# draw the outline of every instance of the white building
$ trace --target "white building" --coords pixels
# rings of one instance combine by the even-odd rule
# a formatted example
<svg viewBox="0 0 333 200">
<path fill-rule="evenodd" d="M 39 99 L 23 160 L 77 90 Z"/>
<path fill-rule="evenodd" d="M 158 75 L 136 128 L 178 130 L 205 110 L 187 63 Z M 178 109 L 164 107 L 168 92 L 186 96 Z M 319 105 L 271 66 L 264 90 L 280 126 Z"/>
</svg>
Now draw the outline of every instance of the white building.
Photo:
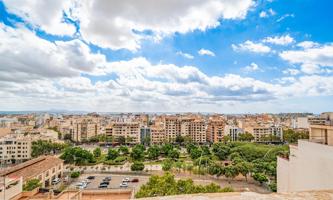
<svg viewBox="0 0 333 200">
<path fill-rule="evenodd" d="M 277 188 L 278 192 L 293 192 L 298 191 L 321 190 L 326 190 L 333 189 L 333 126 L 321 125 L 310 125 L 310 131 L 309 140 L 299 140 L 297 145 L 290 145 L 290 154 L 288 159 L 284 158 L 278 157 L 277 170 Z"/>
<path fill-rule="evenodd" d="M 225 128 L 225 135 L 229 135 L 231 139 L 231 141 L 237 141 L 239 136 L 239 135 L 243 133 L 243 130 L 236 126 L 232 125 L 226 125 Z"/>
<path fill-rule="evenodd" d="M 292 128 L 297 129 L 307 129 L 309 128 L 309 124 L 308 117 L 298 117 L 292 120 Z"/>
<path fill-rule="evenodd" d="M 0 177 L 0 198 L 1 200 L 5 200 L 18 199 L 19 198 L 22 191 L 23 185 L 23 181 L 22 177 L 17 177 L 13 176 L 15 177 Z"/>
<path fill-rule="evenodd" d="M 12 134 L 6 136 L 2 138 L 0 138 L 0 163 L 5 165 L 19 162 L 27 160 L 31 158 L 31 141 L 29 137 L 25 137 L 21 135 Z"/>
</svg>

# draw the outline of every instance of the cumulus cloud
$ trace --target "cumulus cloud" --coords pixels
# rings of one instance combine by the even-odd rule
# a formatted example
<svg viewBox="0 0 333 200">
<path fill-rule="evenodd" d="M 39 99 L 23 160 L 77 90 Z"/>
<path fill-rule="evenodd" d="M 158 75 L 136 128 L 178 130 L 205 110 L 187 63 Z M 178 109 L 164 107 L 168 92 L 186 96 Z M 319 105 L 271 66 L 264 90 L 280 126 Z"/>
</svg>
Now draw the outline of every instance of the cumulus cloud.
<svg viewBox="0 0 333 200">
<path fill-rule="evenodd" d="M 306 49 L 314 47 L 318 47 L 320 45 L 318 43 L 311 41 L 304 41 L 297 44 L 298 47 L 302 47 L 302 48 Z"/>
<path fill-rule="evenodd" d="M 62 35 L 73 34 L 75 31 L 75 27 L 64 19 L 64 15 L 80 23 L 80 32 L 83 39 L 88 42 L 104 48 L 119 49 L 123 48 L 133 50 L 140 48 L 140 40 L 145 37 L 141 32 L 148 30 L 152 31 L 155 38 L 159 38 L 176 32 L 185 33 L 195 30 L 204 30 L 215 27 L 219 25 L 219 19 L 244 19 L 248 11 L 254 4 L 253 0 L 209 0 L 205 1 L 195 0 L 191 1 L 183 0 L 166 0 L 154 1 L 150 0 L 138 1 L 127 0 L 123 1 L 95 0 L 71 1 L 62 0 L 56 1 L 41 1 L 35 0 L 22 2 L 17 0 L 6 0 L 5 5 L 9 12 L 13 13 L 21 17 L 29 23 L 51 34 Z"/>
<path fill-rule="evenodd" d="M 287 69 L 282 71 L 283 73 L 284 74 L 297 75 L 301 72 L 297 69 Z"/>
<path fill-rule="evenodd" d="M 29 23 L 33 26 L 39 28 L 44 31 L 51 34 L 58 35 L 73 35 L 76 30 L 74 25 L 65 21 L 63 13 L 68 13 L 71 6 L 73 6 L 73 2 L 69 1 L 62 0 L 56 1 L 46 1 L 32 0 L 28 1 L 12 0 L 3 0 L 4 3 L 8 11 L 9 12 L 14 14 L 20 17 L 24 20 Z"/>
<path fill-rule="evenodd" d="M 78 76 L 81 72 L 92 73 L 95 67 L 102 66 L 106 61 L 105 56 L 101 54 L 97 54 L 91 53 L 89 47 L 79 40 L 73 40 L 65 42 L 61 41 L 51 42 L 40 38 L 35 35 L 35 33 L 23 28 L 13 28 L 0 23 L 0 54 L 2 58 L 0 61 L 0 76 L 1 80 L 10 80 L 10 77 L 18 81 L 25 81 L 29 79 L 33 79 L 61 77 L 68 76 L 66 77 Z M 13 73 L 17 73 L 15 77 L 12 76 Z M 16 46 L 15 50 L 13 50 L 13 46 Z"/>
<path fill-rule="evenodd" d="M 288 34 L 283 36 L 278 37 L 280 36 L 271 37 L 267 37 L 261 41 L 264 41 L 262 42 L 278 45 L 286 45 L 290 44 L 294 42 L 294 38 L 293 38 Z"/>
<path fill-rule="evenodd" d="M 320 67 L 333 67 L 333 44 L 328 44 L 317 46 L 319 45 L 309 44 L 311 45 L 307 44 L 305 46 L 307 48 L 300 50 L 290 50 L 281 52 L 279 55 L 281 58 L 293 64 L 300 64 L 301 66 L 301 70 L 305 73 L 310 74 L 323 72 Z M 304 46 L 304 42 L 303 45 Z"/>
<path fill-rule="evenodd" d="M 237 45 L 233 44 L 232 45 L 233 50 L 236 51 L 244 51 L 258 53 L 267 53 L 271 52 L 271 48 L 261 43 L 255 43 L 249 40 L 248 40 L 243 43 Z"/>
<path fill-rule="evenodd" d="M 205 49 L 200 49 L 198 52 L 199 56 L 200 55 L 215 56 L 215 53 L 209 50 Z"/>
</svg>

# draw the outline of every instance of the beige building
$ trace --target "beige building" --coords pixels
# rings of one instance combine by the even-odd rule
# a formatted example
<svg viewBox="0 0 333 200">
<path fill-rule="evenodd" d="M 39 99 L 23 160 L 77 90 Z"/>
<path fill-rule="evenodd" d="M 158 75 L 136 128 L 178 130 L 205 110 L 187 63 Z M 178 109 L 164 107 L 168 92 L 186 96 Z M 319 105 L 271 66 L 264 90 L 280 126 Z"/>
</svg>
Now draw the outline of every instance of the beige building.
<svg viewBox="0 0 333 200">
<path fill-rule="evenodd" d="M 213 143 L 220 142 L 223 140 L 225 129 L 226 124 L 224 120 L 209 120 L 208 122 L 206 134 L 207 140 L 208 141 Z"/>
<path fill-rule="evenodd" d="M 272 135 L 276 136 L 282 140 L 283 134 L 283 132 L 282 127 L 276 126 L 260 126 L 256 125 L 258 126 L 250 126 L 245 128 L 244 131 L 247 132 L 251 133 L 254 137 L 254 140 L 257 141 L 261 141 L 261 140 L 264 136 L 268 136 Z"/>
<path fill-rule="evenodd" d="M 163 128 L 164 127 L 156 126 L 151 126 L 150 128 L 151 144 L 161 144 L 165 142 L 166 142 L 166 138 L 165 131 Z"/>
<path fill-rule="evenodd" d="M 299 140 L 297 145 L 290 145 L 290 154 L 288 159 L 280 157 L 278 157 L 277 170 L 277 188 L 278 192 L 286 192 L 318 190 L 326 190 L 333 189 L 333 126 L 325 125 L 310 125 L 309 140 Z"/>
<path fill-rule="evenodd" d="M 23 184 L 27 181 L 33 179 L 39 179 L 41 184 L 42 184 L 42 187 L 46 187 L 50 185 L 51 183 L 55 178 L 59 178 L 63 176 L 63 160 L 60 159 L 56 157 L 50 156 L 42 156 L 35 159 L 30 160 L 12 167 L 0 171 L 0 177 L 22 177 L 23 179 Z"/>
<path fill-rule="evenodd" d="M 165 116 L 164 120 L 164 124 L 165 134 L 168 141 L 170 141 L 170 142 L 175 140 L 177 136 L 181 134 L 181 121 L 179 117 L 177 116 Z"/>
<path fill-rule="evenodd" d="M 1 200 L 5 200 L 18 199 L 19 198 L 23 188 L 23 181 L 22 177 L 18 177 L 12 176 L 14 177 L 0 177 L 0 198 Z"/>
<path fill-rule="evenodd" d="M 4 137 L 0 138 L 0 163 L 4 165 L 12 164 L 20 162 L 27 160 L 31 158 L 31 143 L 32 141 L 30 137 L 26 137 L 22 135 L 12 134 L 11 134 Z"/>
<path fill-rule="evenodd" d="M 96 121 L 89 119 L 85 119 L 81 120 L 78 120 L 73 123 L 73 127 L 72 138 L 74 141 L 80 142 L 88 139 L 99 134 L 100 134 L 100 127 L 98 121 Z"/>
<path fill-rule="evenodd" d="M 112 136 L 116 139 L 122 136 L 126 138 L 128 143 L 136 144 L 140 143 L 140 126 L 139 122 L 112 122 L 111 125 L 105 128 L 105 132 L 107 136 Z M 129 140 L 127 139 L 130 138 Z"/>
</svg>

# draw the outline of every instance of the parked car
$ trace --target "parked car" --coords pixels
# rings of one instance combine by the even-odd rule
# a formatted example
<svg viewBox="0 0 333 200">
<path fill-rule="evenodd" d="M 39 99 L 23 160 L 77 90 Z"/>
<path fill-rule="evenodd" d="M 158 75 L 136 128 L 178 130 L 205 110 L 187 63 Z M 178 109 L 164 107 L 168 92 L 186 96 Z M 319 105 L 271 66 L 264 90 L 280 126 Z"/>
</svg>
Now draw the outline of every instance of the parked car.
<svg viewBox="0 0 333 200">
<path fill-rule="evenodd" d="M 39 192 L 42 193 L 50 192 L 49 191 L 49 189 L 47 188 L 39 188 Z"/>
<path fill-rule="evenodd" d="M 95 176 L 88 176 L 87 178 L 88 180 L 92 180 L 95 179 Z"/>
<path fill-rule="evenodd" d="M 111 181 L 112 177 L 108 176 L 110 177 L 106 177 L 102 180 L 105 181 Z"/>
<path fill-rule="evenodd" d="M 120 187 L 126 187 L 124 188 L 128 187 L 128 183 L 124 182 L 123 181 L 120 185 Z"/>
<path fill-rule="evenodd" d="M 135 182 L 139 182 L 139 179 L 137 178 L 135 178 L 130 181 L 134 183 Z"/>
<path fill-rule="evenodd" d="M 56 178 L 52 180 L 52 185 L 56 185 L 56 184 L 60 183 L 61 180 L 58 178 Z"/>
<path fill-rule="evenodd" d="M 101 184 L 97 187 L 100 188 L 107 188 L 109 186 L 106 184 Z"/>
<path fill-rule="evenodd" d="M 107 181 L 103 181 L 99 184 L 104 184 L 109 185 L 109 182 Z"/>
<path fill-rule="evenodd" d="M 129 182 L 131 180 L 127 177 L 123 179 L 122 182 Z"/>
<path fill-rule="evenodd" d="M 79 189 L 85 189 L 87 187 L 87 183 L 82 182 L 78 182 L 80 183 L 76 184 L 76 187 Z"/>
</svg>

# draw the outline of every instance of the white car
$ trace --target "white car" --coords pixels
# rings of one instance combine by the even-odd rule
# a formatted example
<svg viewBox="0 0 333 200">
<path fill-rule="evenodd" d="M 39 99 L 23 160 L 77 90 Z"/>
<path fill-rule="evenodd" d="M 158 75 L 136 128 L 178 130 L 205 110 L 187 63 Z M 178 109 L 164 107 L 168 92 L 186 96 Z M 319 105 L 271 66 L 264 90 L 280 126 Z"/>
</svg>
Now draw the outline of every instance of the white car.
<svg viewBox="0 0 333 200">
<path fill-rule="evenodd" d="M 123 181 L 120 185 L 120 187 L 128 187 L 128 183 L 124 182 Z"/>
<path fill-rule="evenodd" d="M 129 182 L 131 180 L 127 177 L 123 179 L 122 182 Z"/>
<path fill-rule="evenodd" d="M 75 185 L 77 187 L 75 188 L 82 189 L 83 189 L 87 187 L 87 183 L 83 182 L 80 182 Z"/>
<path fill-rule="evenodd" d="M 61 180 L 58 178 L 56 178 L 52 180 L 52 185 L 54 185 L 58 184 Z"/>
</svg>

